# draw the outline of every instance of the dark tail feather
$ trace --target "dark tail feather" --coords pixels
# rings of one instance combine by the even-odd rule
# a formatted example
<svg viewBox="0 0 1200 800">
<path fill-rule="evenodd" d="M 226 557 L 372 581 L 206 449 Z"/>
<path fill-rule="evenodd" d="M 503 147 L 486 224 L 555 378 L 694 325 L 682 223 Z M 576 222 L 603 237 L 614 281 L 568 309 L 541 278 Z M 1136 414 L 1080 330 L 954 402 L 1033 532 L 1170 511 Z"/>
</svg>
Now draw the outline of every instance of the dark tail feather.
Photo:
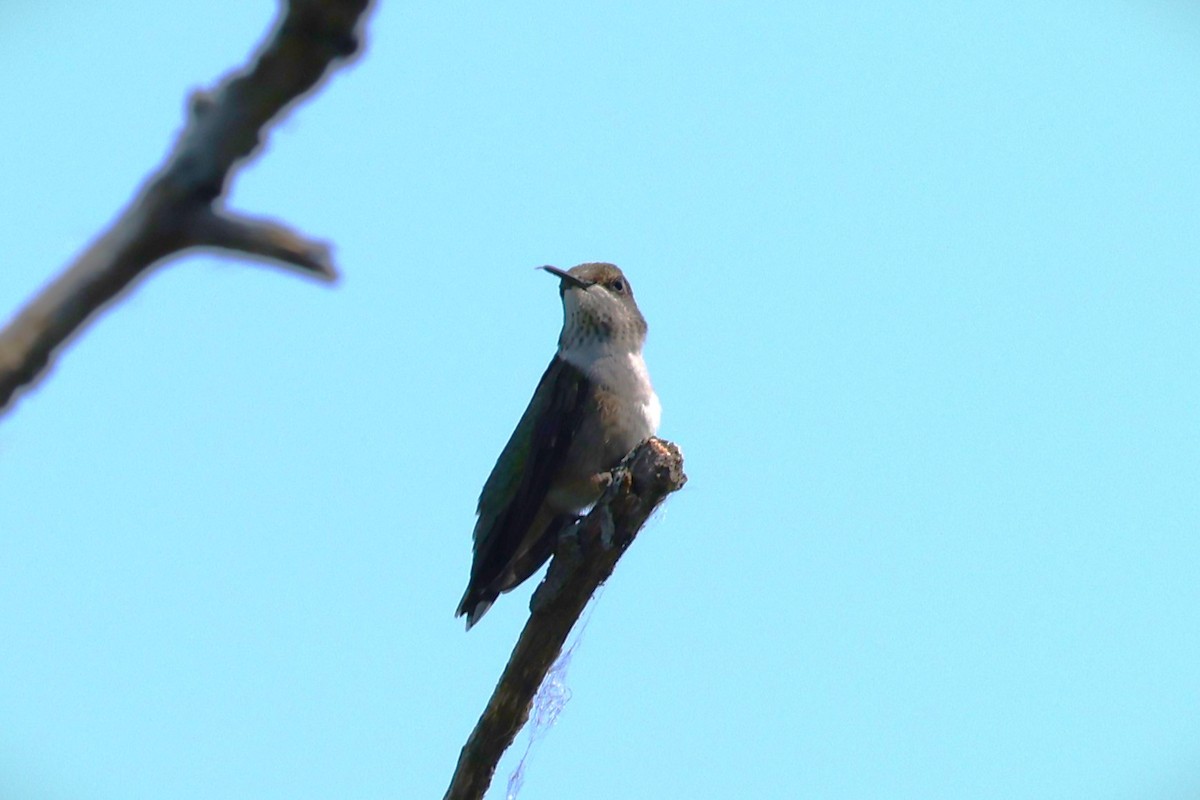
<svg viewBox="0 0 1200 800">
<path fill-rule="evenodd" d="M 470 630 L 488 610 L 499 595 L 512 589 L 525 581 L 543 565 L 553 554 L 559 537 L 565 530 L 579 521 L 580 516 L 572 513 L 559 514 L 551 520 L 541 536 L 530 549 L 511 562 L 500 576 L 481 586 L 476 586 L 473 576 L 455 613 L 456 617 L 467 616 L 466 629 Z"/>
<path fill-rule="evenodd" d="M 482 617 L 492 605 L 499 593 L 483 590 L 477 590 L 473 587 L 468 587 L 455 613 L 455 617 L 466 616 L 466 630 L 469 631 Z"/>
</svg>

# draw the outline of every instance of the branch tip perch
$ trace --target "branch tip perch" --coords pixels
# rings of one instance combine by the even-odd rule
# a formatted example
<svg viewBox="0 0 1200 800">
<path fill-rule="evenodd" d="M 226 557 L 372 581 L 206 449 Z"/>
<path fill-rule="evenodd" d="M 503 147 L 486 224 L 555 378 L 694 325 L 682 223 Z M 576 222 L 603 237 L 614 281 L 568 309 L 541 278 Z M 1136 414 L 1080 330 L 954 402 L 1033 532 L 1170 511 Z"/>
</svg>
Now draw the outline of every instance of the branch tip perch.
<svg viewBox="0 0 1200 800">
<path fill-rule="evenodd" d="M 187 120 L 168 158 L 149 178 L 121 214 L 65 270 L 42 289 L 0 331 L 0 415 L 11 408 L 17 396 L 46 373 L 58 351 L 93 318 L 152 269 L 193 248 L 207 248 L 282 265 L 328 282 L 337 278 L 329 245 L 306 237 L 280 222 L 233 213 L 223 208 L 221 201 L 240 165 L 255 154 L 267 136 L 270 125 L 321 84 L 324 78 L 358 52 L 371 0 L 286 0 L 273 28 L 247 64 L 222 78 L 215 88 L 192 90 L 186 101 Z"/>
<path fill-rule="evenodd" d="M 570 632 L 596 589 L 609 578 L 616 564 L 650 516 L 667 496 L 686 484 L 681 450 L 673 443 L 653 437 L 634 449 L 614 472 L 610 486 L 581 524 L 560 539 L 547 573 L 531 599 L 531 613 L 497 685 L 481 717 L 464 745 L 444 800 L 480 800 L 489 787 L 499 761 L 528 718 L 534 696 L 558 656 Z"/>
</svg>

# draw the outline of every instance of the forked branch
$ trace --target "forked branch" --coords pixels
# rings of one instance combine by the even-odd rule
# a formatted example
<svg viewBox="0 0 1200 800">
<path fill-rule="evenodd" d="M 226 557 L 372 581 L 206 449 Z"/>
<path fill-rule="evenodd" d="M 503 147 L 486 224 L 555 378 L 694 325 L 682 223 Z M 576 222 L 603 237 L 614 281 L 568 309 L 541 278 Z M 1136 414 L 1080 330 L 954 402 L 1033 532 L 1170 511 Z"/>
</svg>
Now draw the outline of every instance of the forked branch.
<svg viewBox="0 0 1200 800">
<path fill-rule="evenodd" d="M 277 222 L 233 214 L 223 208 L 222 199 L 238 166 L 258 151 L 272 122 L 318 85 L 331 69 L 357 53 L 369 0 L 287 0 L 273 29 L 247 65 L 227 76 L 211 91 L 192 94 L 187 121 L 168 159 L 149 178 L 120 216 L 62 272 L 25 305 L 0 333 L 0 414 L 10 408 L 17 393 L 46 373 L 57 350 L 94 315 L 153 268 L 179 253 L 196 248 L 213 248 L 283 265 L 326 281 L 337 277 L 327 246 L 306 237 Z"/>
</svg>

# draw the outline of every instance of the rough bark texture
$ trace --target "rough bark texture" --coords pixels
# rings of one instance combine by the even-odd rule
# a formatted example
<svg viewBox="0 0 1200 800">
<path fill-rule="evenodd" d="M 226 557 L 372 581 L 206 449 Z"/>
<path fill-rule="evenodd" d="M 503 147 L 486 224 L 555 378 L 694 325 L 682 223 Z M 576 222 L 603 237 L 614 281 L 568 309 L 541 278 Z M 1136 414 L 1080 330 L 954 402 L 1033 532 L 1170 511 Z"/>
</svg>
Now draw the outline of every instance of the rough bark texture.
<svg viewBox="0 0 1200 800">
<path fill-rule="evenodd" d="M 31 384 L 48 369 L 56 351 L 96 313 L 156 265 L 185 250 L 203 247 L 219 249 L 285 265 L 327 281 L 337 277 L 326 245 L 308 239 L 279 223 L 228 212 L 221 202 L 237 166 L 260 148 L 269 124 L 320 83 L 329 70 L 357 52 L 369 0 L 289 0 L 282 5 L 280 18 L 248 65 L 224 78 L 212 92 L 197 91 L 191 98 L 187 122 L 166 162 L 152 174 L 127 208 L 62 274 L 47 285 L 0 332 L 0 413 L 10 408 L 18 391 Z"/>
<path fill-rule="evenodd" d="M 683 457 L 676 444 L 652 438 L 631 452 L 615 472 L 612 484 L 580 526 L 560 540 L 546 576 L 531 600 L 531 615 L 522 632 L 507 665 L 483 713 L 462 750 L 445 800 L 476 800 L 486 793 L 500 758 L 526 722 L 535 693 L 558 656 L 569 633 L 595 590 L 610 576 L 616 564 L 655 508 L 672 492 L 684 486 Z"/>
</svg>

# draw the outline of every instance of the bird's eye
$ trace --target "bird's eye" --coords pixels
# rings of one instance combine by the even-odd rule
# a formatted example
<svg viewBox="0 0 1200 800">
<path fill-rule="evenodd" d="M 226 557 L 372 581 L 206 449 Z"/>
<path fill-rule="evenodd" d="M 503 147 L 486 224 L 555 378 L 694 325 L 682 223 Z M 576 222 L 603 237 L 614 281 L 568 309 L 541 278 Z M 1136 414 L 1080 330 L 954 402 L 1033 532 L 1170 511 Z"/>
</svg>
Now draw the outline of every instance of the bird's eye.
<svg viewBox="0 0 1200 800">
<path fill-rule="evenodd" d="M 620 293 L 625 290 L 625 284 L 621 279 L 616 279 L 610 284 L 610 288 L 615 292 Z"/>
</svg>

